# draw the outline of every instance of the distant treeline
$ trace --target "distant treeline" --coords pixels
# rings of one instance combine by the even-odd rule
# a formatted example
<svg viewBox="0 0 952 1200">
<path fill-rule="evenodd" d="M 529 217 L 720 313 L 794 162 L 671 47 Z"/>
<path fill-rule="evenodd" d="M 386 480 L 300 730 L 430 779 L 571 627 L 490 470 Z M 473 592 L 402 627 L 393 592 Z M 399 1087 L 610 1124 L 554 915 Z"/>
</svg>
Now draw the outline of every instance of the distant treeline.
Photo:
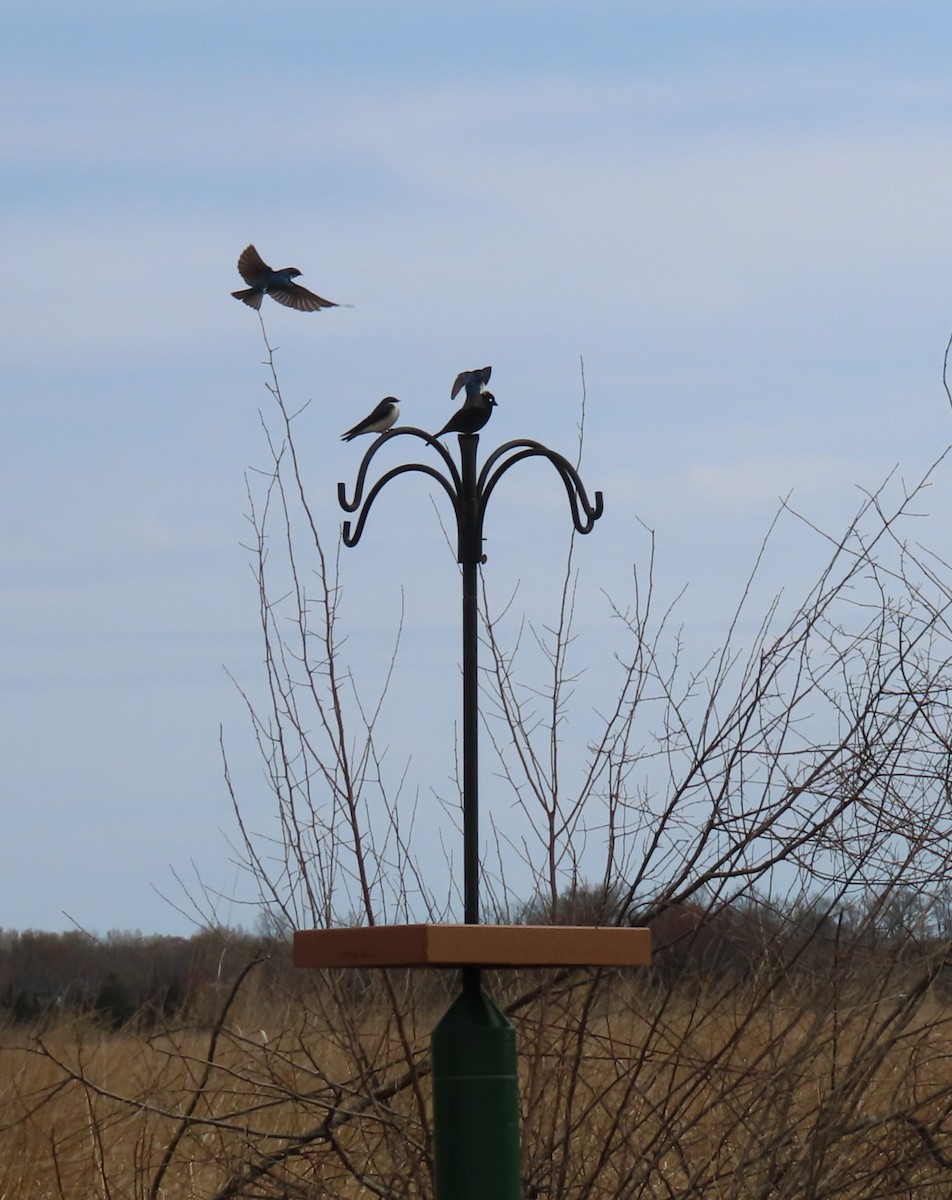
<svg viewBox="0 0 952 1200">
<path fill-rule="evenodd" d="M 653 935 L 653 965 L 638 975 L 647 982 L 706 984 L 750 978 L 767 965 L 788 967 L 791 977 L 824 976 L 838 963 L 854 976 L 921 965 L 924 956 L 936 961 L 935 980 L 952 990 L 952 966 L 946 966 L 952 940 L 952 904 L 904 886 L 866 895 L 834 907 L 802 902 L 786 905 L 749 895 L 732 903 L 680 903 L 640 915 L 634 907 L 619 921 L 616 899 L 586 885 L 559 898 L 554 916 L 541 902 L 528 904 L 511 920 L 531 925 L 647 924 Z M 294 989 L 296 972 L 291 968 L 289 936 L 272 937 L 221 928 L 199 931 L 189 938 L 113 931 L 102 939 L 80 932 L 0 931 L 0 1021 L 20 1024 L 68 1014 L 83 1014 L 112 1030 L 134 1021 L 141 1027 L 174 1020 L 212 1021 L 239 972 L 255 958 L 264 960 L 256 978 L 267 992 L 280 983 L 283 990 Z M 351 970 L 347 977 L 355 998 L 372 989 L 372 972 Z"/>
<path fill-rule="evenodd" d="M 47 1015 L 69 1012 L 88 1014 L 112 1029 L 120 1027 L 135 1017 L 140 1022 L 194 1015 L 196 1007 L 213 1009 L 218 995 L 227 988 L 243 965 L 256 956 L 269 954 L 274 948 L 273 940 L 228 929 L 211 929 L 198 932 L 191 937 L 145 936 L 136 932 L 111 932 L 102 939 L 74 931 L 62 933 L 0 931 L 0 1016 L 13 1023 L 33 1022 Z"/>
</svg>

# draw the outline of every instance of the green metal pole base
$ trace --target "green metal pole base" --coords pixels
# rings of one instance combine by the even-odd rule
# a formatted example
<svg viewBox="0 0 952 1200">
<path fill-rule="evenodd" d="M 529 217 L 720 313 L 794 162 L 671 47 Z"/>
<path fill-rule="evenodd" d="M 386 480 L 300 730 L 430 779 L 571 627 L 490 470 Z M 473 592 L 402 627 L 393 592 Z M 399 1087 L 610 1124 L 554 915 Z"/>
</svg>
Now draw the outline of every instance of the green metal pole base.
<svg viewBox="0 0 952 1200">
<path fill-rule="evenodd" d="M 434 1029 L 431 1040 L 434 1090 L 435 1200 L 521 1200 L 519 1121 L 519 1098 L 515 1030 L 503 1014 L 478 988 L 466 987 Z"/>
</svg>

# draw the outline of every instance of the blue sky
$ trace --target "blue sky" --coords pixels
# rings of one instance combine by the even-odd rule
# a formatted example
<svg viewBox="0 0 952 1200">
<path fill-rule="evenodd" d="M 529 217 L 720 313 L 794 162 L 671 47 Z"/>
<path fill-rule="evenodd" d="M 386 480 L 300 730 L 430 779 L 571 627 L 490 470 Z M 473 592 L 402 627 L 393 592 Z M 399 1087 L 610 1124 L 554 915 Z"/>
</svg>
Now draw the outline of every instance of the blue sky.
<svg viewBox="0 0 952 1200">
<path fill-rule="evenodd" d="M 684 618 L 696 643 L 715 642 L 782 494 L 832 531 L 891 470 L 916 479 L 952 439 L 940 365 L 952 323 L 952 90 L 947 61 L 952 12 L 942 3 L 682 3 L 212 3 L 36 3 L 0 16 L 0 222 L 5 514 L 0 545 L 0 794 L 6 831 L 0 856 L 0 926 L 184 931 L 173 872 L 227 893 L 236 879 L 217 735 L 222 724 L 249 814 L 266 829 L 268 802 L 229 670 L 253 691 L 260 674 L 254 586 L 248 570 L 245 471 L 266 460 L 258 411 L 268 406 L 258 321 L 231 298 L 238 252 L 250 241 L 275 265 L 298 264 L 304 284 L 355 307 L 315 315 L 265 308 L 290 406 L 311 402 L 299 427 L 315 504 L 328 530 L 337 525 L 336 480 L 352 478 L 362 443 L 342 448 L 337 436 L 387 393 L 402 399 L 406 422 L 437 429 L 449 413 L 448 387 L 458 370 L 491 362 L 499 407 L 490 428 L 497 441 L 527 435 L 572 452 L 584 356 L 588 398 L 584 479 L 605 492 L 607 516 L 579 549 L 594 677 L 603 654 L 601 590 L 622 596 L 653 528 L 664 593 L 689 585 Z M 402 586 L 408 624 L 389 732 L 424 798 L 451 773 L 458 585 L 425 493 L 408 488 L 374 516 L 363 544 L 343 557 L 349 647 L 370 672 L 391 635 Z M 489 516 L 491 584 L 501 597 L 521 579 L 520 601 L 533 619 L 545 620 L 567 521 L 555 483 L 531 472 L 501 488 Z M 765 589 L 797 588 L 815 565 L 800 531 L 782 531 Z M 948 559 L 950 480 L 940 468 L 916 536 Z M 440 713 L 423 743 L 408 710 L 424 702 Z M 221 919 L 249 922 L 249 910 L 221 901 Z"/>
</svg>

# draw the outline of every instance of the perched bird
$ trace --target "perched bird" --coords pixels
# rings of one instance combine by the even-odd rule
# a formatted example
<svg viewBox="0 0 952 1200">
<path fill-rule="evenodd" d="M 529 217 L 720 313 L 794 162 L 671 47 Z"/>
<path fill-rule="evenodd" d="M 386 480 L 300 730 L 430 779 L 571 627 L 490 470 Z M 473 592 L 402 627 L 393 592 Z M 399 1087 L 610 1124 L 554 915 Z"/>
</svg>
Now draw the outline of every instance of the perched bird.
<svg viewBox="0 0 952 1200">
<path fill-rule="evenodd" d="M 349 441 L 362 434 L 375 433 L 382 433 L 389 429 L 396 421 L 399 415 L 399 407 L 397 399 L 391 396 L 383 399 L 366 418 L 361 421 L 341 436 L 341 440 Z"/>
<path fill-rule="evenodd" d="M 496 404 L 495 397 L 488 391 L 482 390 L 471 401 L 468 397 L 463 405 L 450 419 L 444 427 L 434 436 L 439 437 L 451 432 L 470 434 L 477 432 L 487 423 Z"/>
<path fill-rule="evenodd" d="M 231 294 L 256 310 L 260 309 L 263 296 L 267 294 L 283 305 L 305 312 L 317 310 L 338 305 L 291 281 L 302 274 L 296 267 L 286 267 L 279 270 L 272 269 L 261 258 L 254 245 L 248 245 L 238 259 L 238 271 L 249 287 Z"/>
<path fill-rule="evenodd" d="M 461 372 L 456 378 L 451 391 L 451 399 L 455 399 L 460 390 L 466 388 L 466 403 L 471 403 L 484 391 L 491 375 L 492 367 L 487 366 L 483 368 Z"/>
</svg>

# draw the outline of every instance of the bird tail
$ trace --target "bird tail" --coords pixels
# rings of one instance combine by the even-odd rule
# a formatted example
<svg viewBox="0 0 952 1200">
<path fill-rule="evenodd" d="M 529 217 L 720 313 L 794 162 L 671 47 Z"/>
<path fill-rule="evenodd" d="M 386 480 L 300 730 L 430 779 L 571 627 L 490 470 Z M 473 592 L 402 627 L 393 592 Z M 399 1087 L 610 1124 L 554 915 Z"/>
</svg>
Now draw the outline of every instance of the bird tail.
<svg viewBox="0 0 952 1200">
<path fill-rule="evenodd" d="M 249 288 L 232 292 L 232 295 L 256 310 L 260 310 L 262 301 L 263 293 L 253 288 Z"/>
</svg>

